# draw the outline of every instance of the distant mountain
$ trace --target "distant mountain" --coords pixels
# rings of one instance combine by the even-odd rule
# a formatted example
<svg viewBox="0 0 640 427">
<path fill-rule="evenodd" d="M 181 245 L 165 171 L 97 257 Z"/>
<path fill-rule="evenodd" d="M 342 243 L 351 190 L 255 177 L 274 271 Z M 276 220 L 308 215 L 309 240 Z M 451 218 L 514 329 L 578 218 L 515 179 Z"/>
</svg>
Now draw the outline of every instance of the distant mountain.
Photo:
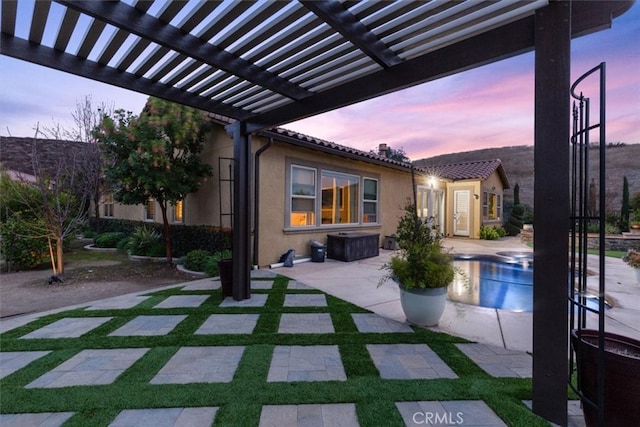
<svg viewBox="0 0 640 427">
<path fill-rule="evenodd" d="M 513 188 L 517 182 L 520 188 L 520 202 L 533 206 L 534 174 L 534 146 L 513 146 L 511 147 L 493 148 L 436 156 L 415 161 L 415 166 L 430 166 L 450 164 L 469 161 L 500 159 L 510 182 L 511 188 L 505 191 L 505 202 L 513 202 Z M 640 144 L 610 144 L 605 151 L 606 177 L 607 212 L 620 212 L 622 195 L 623 177 L 628 177 L 630 195 L 640 191 Z M 597 183 L 599 179 L 599 164 L 598 151 L 592 148 L 590 152 L 591 156 L 590 175 Z"/>
</svg>

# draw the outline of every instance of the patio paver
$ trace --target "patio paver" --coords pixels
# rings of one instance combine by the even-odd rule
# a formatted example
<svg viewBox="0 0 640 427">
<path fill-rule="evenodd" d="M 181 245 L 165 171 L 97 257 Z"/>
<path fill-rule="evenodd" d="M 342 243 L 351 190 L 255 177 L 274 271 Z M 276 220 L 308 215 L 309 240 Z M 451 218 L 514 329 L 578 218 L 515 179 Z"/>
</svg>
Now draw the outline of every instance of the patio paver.
<svg viewBox="0 0 640 427">
<path fill-rule="evenodd" d="M 4 427 L 59 427 L 75 414 L 72 412 L 45 412 L 43 413 L 6 414 L 0 414 L 0 424 Z"/>
<path fill-rule="evenodd" d="M 288 294 L 285 296 L 284 305 L 286 307 L 327 307 L 327 301 L 325 295 L 321 294 Z"/>
<path fill-rule="evenodd" d="M 221 282 L 218 280 L 214 280 L 211 278 L 202 279 L 193 281 L 185 285 L 182 289 L 184 291 L 191 291 L 212 290 L 221 289 Z"/>
<path fill-rule="evenodd" d="M 352 313 L 351 315 L 359 332 L 366 333 L 413 333 L 414 331 L 410 325 L 392 320 L 373 313 Z"/>
<path fill-rule="evenodd" d="M 269 294 L 252 294 L 250 299 L 247 299 L 239 301 L 234 300 L 232 297 L 226 297 L 219 306 L 223 308 L 228 307 L 263 307 L 267 300 Z"/>
<path fill-rule="evenodd" d="M 438 355 L 425 344 L 367 344 L 367 349 L 382 378 L 389 379 L 423 379 L 446 378 L 459 378 Z"/>
<path fill-rule="evenodd" d="M 86 311 L 99 310 L 126 309 L 135 307 L 151 297 L 145 296 L 120 296 L 103 300 L 93 303 L 88 307 L 87 306 Z"/>
<path fill-rule="evenodd" d="M 532 378 L 532 356 L 524 352 L 506 349 L 499 347 L 476 343 L 470 343 L 468 344 L 455 344 L 461 351 L 470 358 L 487 373 L 495 377 L 509 377 Z"/>
<path fill-rule="evenodd" d="M 198 307 L 206 301 L 209 297 L 209 295 L 173 295 L 168 297 L 153 307 L 156 308 L 183 308 Z"/>
<path fill-rule="evenodd" d="M 135 318 L 121 327 L 109 334 L 109 336 L 148 336 L 165 335 L 169 333 L 183 320 L 188 316 L 185 315 L 153 315 L 149 316 L 139 316 Z"/>
<path fill-rule="evenodd" d="M 196 407 L 194 408 L 172 408 L 124 410 L 120 412 L 113 422 L 108 425 L 111 427 L 128 427 L 132 426 L 141 427 L 209 427 L 214 422 L 218 407 Z"/>
<path fill-rule="evenodd" d="M 293 280 L 290 280 L 287 286 L 287 289 L 292 290 L 310 290 L 315 289 L 310 286 L 302 282 Z"/>
<path fill-rule="evenodd" d="M 484 426 L 497 427 L 506 425 L 493 411 L 484 401 L 477 400 L 465 401 L 429 401 L 407 402 L 396 402 L 396 406 L 401 414 L 406 426 L 432 425 L 437 426 L 457 425 L 472 426 Z"/>
<path fill-rule="evenodd" d="M 251 289 L 258 290 L 268 290 L 273 288 L 273 281 L 271 280 L 251 280 Z"/>
<path fill-rule="evenodd" d="M 267 379 L 268 382 L 309 381 L 346 381 L 347 377 L 340 356 L 339 350 L 337 345 L 323 345 L 319 346 L 277 346 L 274 350 L 272 359 Z"/>
<path fill-rule="evenodd" d="M 352 427 L 359 426 L 357 417 L 355 404 L 349 403 L 341 404 L 317 404 L 295 405 L 267 405 L 262 408 L 259 427 L 286 426 L 319 426 Z"/>
<path fill-rule="evenodd" d="M 24 388 L 54 388 L 81 385 L 100 385 L 113 383 L 115 379 L 145 354 L 149 349 L 145 348 L 128 349 L 106 349 L 84 350 L 43 375 L 29 384 Z"/>
<path fill-rule="evenodd" d="M 329 313 L 283 313 L 281 316 L 278 332 L 281 333 L 290 333 L 294 334 L 301 333 L 334 333 L 335 330 Z"/>
<path fill-rule="evenodd" d="M 245 346 L 214 346 L 210 347 L 181 347 L 151 381 L 151 384 L 174 384 L 231 382 L 244 351 Z"/>
<path fill-rule="evenodd" d="M 259 314 L 214 314 L 209 316 L 205 322 L 196 330 L 195 335 L 201 335 L 230 334 L 251 334 L 255 327 L 259 318 Z"/>
<path fill-rule="evenodd" d="M 50 353 L 52 351 L 20 351 L 16 352 L 0 352 L 0 379 L 1 379 L 21 369 L 36 360 Z"/>
<path fill-rule="evenodd" d="M 94 317 L 80 318 L 75 317 L 71 318 L 64 318 L 43 327 L 23 336 L 20 338 L 27 339 L 50 338 L 76 338 L 81 336 L 98 327 L 112 319 L 112 317 Z"/>
</svg>

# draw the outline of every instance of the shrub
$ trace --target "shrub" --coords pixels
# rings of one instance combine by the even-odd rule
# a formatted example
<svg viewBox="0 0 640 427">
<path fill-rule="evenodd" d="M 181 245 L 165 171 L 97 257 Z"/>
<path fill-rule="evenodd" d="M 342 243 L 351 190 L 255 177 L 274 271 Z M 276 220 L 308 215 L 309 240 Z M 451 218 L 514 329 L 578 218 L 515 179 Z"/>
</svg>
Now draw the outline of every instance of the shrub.
<svg viewBox="0 0 640 427">
<path fill-rule="evenodd" d="M 151 251 L 154 246 L 162 245 L 162 235 L 155 229 L 145 225 L 135 229 L 135 230 L 128 240 L 128 250 L 132 255 L 145 256 Z M 163 254 L 165 252 L 163 246 Z"/>
<path fill-rule="evenodd" d="M 165 257 L 166 255 L 166 248 L 164 243 L 159 243 L 152 246 L 146 251 L 145 256 L 154 257 Z"/>
<path fill-rule="evenodd" d="M 42 263 L 48 256 L 48 248 L 47 239 L 42 237 L 37 236 L 33 230 L 33 222 L 41 223 L 41 220 L 31 219 L 24 219 L 21 214 L 17 213 L 4 222 L 0 223 L 1 245 L 2 253 L 5 259 L 12 269 L 23 270 L 33 269 Z"/>
<path fill-rule="evenodd" d="M 480 239 L 487 240 L 495 240 L 505 236 L 507 232 L 503 228 L 493 227 L 489 227 L 481 226 L 480 231 Z"/>
<path fill-rule="evenodd" d="M 188 270 L 201 272 L 205 271 L 208 259 L 213 255 L 210 252 L 202 249 L 198 249 L 190 251 L 185 257 L 183 264 Z"/>
<path fill-rule="evenodd" d="M 99 235 L 94 239 L 95 246 L 102 248 L 116 248 L 119 242 L 125 237 L 124 233 L 120 232 L 107 232 Z"/>
<path fill-rule="evenodd" d="M 87 239 L 94 239 L 97 237 L 97 233 L 95 231 L 91 230 L 84 230 L 82 234 L 83 237 Z"/>
<path fill-rule="evenodd" d="M 228 259 L 232 257 L 232 252 L 229 250 L 225 250 L 223 251 L 218 251 L 208 258 L 205 267 L 205 272 L 206 276 L 210 277 L 214 277 L 219 275 L 218 261 L 222 259 Z"/>
<path fill-rule="evenodd" d="M 522 228 L 523 224 L 523 217 L 525 209 L 522 204 L 518 204 L 513 206 L 510 218 L 504 226 L 507 234 L 511 236 L 517 236 Z"/>
<path fill-rule="evenodd" d="M 118 252 L 125 253 L 129 250 L 130 238 L 128 237 L 123 237 L 117 244 L 117 248 Z"/>
</svg>

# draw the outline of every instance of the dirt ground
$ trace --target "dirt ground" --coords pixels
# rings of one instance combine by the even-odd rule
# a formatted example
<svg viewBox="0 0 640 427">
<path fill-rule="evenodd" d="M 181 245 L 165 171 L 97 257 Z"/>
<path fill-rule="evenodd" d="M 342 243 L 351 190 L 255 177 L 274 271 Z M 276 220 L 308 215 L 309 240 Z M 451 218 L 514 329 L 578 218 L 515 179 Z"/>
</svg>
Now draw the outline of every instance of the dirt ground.
<svg viewBox="0 0 640 427">
<path fill-rule="evenodd" d="M 74 261 L 65 266 L 65 280 L 60 283 L 47 283 L 53 272 L 49 269 L 21 272 L 0 273 L 0 318 L 4 319 L 25 314 L 30 314 L 115 296 L 152 289 L 168 285 L 192 280 L 196 277 L 181 272 L 164 263 L 144 261 L 116 261 L 101 260 L 97 261 Z"/>
</svg>

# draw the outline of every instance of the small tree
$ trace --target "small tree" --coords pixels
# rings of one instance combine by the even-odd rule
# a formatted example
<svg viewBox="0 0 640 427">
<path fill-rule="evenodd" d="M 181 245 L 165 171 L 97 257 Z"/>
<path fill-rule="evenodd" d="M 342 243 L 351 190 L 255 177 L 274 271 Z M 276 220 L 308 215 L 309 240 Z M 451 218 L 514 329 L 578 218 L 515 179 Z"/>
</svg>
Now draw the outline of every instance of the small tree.
<svg viewBox="0 0 640 427">
<path fill-rule="evenodd" d="M 385 157 L 399 162 L 410 163 L 411 161 L 402 147 L 398 149 L 394 149 L 389 146 L 388 145 L 384 154 Z M 370 153 L 375 154 L 382 154 L 380 151 L 370 150 Z"/>
<path fill-rule="evenodd" d="M 105 116 L 96 135 L 101 144 L 102 151 L 105 157 L 105 178 L 111 186 L 115 200 L 125 204 L 144 204 L 151 198 L 159 204 L 163 220 L 163 231 L 167 261 L 172 262 L 171 244 L 167 211 L 167 207 L 185 198 L 187 194 L 197 191 L 205 180 L 212 175 L 212 168 L 201 161 L 200 156 L 208 124 L 204 114 L 198 110 L 150 97 L 139 117 L 133 116 L 131 112 L 117 110 L 113 117 Z"/>
<path fill-rule="evenodd" d="M 38 221 L 24 221 L 30 238 L 46 238 L 54 275 L 64 275 L 64 254 L 63 250 L 65 241 L 79 231 L 85 223 L 87 210 L 85 202 L 88 196 L 87 187 L 80 172 L 80 156 L 77 150 L 67 150 L 62 154 L 54 159 L 48 159 L 51 166 L 47 168 L 43 166 L 42 154 L 39 152 L 37 139 L 33 138 L 28 156 L 31 160 L 32 172 L 31 176 L 19 175 L 15 179 L 3 180 L 3 190 L 15 206 L 20 206 L 15 210 L 31 218 L 36 218 Z"/>
<path fill-rule="evenodd" d="M 620 231 L 629 231 L 630 210 L 629 189 L 628 181 L 626 176 L 624 176 L 623 181 L 622 202 L 620 223 L 619 225 Z"/>
</svg>

